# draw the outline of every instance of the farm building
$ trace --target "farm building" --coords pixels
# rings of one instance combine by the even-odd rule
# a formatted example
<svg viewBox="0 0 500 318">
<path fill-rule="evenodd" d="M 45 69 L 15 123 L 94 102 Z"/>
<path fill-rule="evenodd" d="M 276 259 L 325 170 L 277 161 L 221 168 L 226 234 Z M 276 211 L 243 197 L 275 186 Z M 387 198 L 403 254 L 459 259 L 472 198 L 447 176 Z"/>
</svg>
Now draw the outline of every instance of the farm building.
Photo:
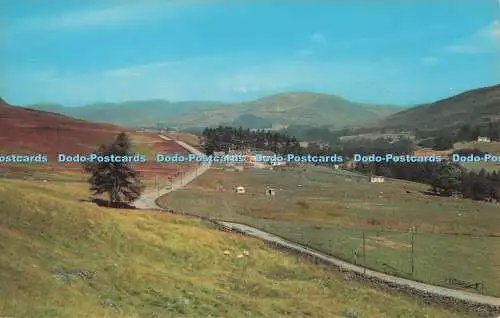
<svg viewBox="0 0 500 318">
<path fill-rule="evenodd" d="M 356 167 L 356 163 L 354 161 L 350 160 L 351 161 L 348 161 L 343 164 L 342 163 L 343 168 L 347 169 L 351 169 Z"/>
<path fill-rule="evenodd" d="M 491 142 L 491 139 L 489 137 L 479 136 L 478 138 L 477 136 L 477 141 L 480 142 L 487 142 L 487 143 Z"/>
<path fill-rule="evenodd" d="M 246 193 L 246 189 L 242 186 L 236 186 L 234 189 L 237 194 L 244 194 Z"/>
<path fill-rule="evenodd" d="M 266 191 L 266 195 L 269 196 L 275 196 L 276 194 L 276 190 L 272 188 L 267 188 Z"/>
<path fill-rule="evenodd" d="M 256 168 L 260 168 L 263 169 L 268 168 L 272 168 L 273 165 L 282 165 L 283 163 L 274 162 L 273 160 L 276 156 L 275 152 L 269 151 L 251 151 L 253 152 L 248 152 L 245 156 L 245 163 L 249 164 Z"/>
<path fill-rule="evenodd" d="M 251 151 L 253 152 L 248 152 L 245 157 L 245 161 L 248 162 L 254 163 L 258 161 L 261 162 L 265 162 L 268 157 L 272 157 L 276 155 L 274 152 L 270 151 Z"/>
<path fill-rule="evenodd" d="M 381 183 L 385 182 L 385 178 L 381 176 L 370 176 L 369 180 L 371 184 L 372 183 Z"/>
</svg>

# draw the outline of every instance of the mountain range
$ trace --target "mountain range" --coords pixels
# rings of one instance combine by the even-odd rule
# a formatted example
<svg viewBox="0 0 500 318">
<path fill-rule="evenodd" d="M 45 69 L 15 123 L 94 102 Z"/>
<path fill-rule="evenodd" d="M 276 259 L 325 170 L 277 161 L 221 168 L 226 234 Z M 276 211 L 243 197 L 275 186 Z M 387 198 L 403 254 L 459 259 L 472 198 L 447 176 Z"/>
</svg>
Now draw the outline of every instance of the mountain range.
<svg viewBox="0 0 500 318">
<path fill-rule="evenodd" d="M 101 122 L 127 126 L 154 126 L 158 124 L 184 129 L 194 127 L 198 128 L 220 125 L 242 126 L 246 128 L 266 128 L 276 125 L 296 125 L 316 127 L 327 127 L 333 130 L 337 130 L 348 127 L 355 131 L 374 132 L 390 129 L 438 129 L 446 127 L 455 127 L 466 123 L 472 124 L 500 120 L 500 84 L 488 87 L 474 89 L 442 100 L 407 108 L 390 105 L 377 105 L 353 102 L 334 95 L 304 92 L 282 93 L 251 101 L 231 104 L 211 101 L 199 101 L 171 102 L 163 100 L 133 101 L 121 103 L 99 103 L 78 107 L 66 107 L 55 104 L 36 104 L 25 107 L 63 114 L 69 116 L 94 122 Z"/>
<path fill-rule="evenodd" d="M 41 110 L 54 112 L 94 122 L 102 122 L 128 126 L 153 126 L 159 123 L 168 126 L 174 126 L 180 128 L 214 126 L 221 124 L 242 126 L 248 128 L 268 128 L 273 124 L 290 125 L 297 124 L 315 126 L 329 126 L 339 129 L 346 126 L 381 119 L 402 109 L 401 107 L 388 105 L 375 105 L 352 102 L 334 95 L 299 92 L 278 94 L 252 101 L 234 104 L 206 101 L 171 102 L 163 100 L 133 101 L 121 103 L 99 103 L 78 107 L 66 107 L 56 104 L 34 104 L 25 107 Z"/>
</svg>

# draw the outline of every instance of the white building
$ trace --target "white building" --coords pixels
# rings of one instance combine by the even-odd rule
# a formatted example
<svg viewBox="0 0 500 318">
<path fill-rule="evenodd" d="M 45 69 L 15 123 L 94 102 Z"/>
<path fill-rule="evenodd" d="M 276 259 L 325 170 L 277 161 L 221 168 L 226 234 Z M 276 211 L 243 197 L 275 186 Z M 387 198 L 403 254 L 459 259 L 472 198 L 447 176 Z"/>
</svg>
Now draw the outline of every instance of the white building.
<svg viewBox="0 0 500 318">
<path fill-rule="evenodd" d="M 371 184 L 372 183 L 381 183 L 385 182 L 385 178 L 381 176 L 371 176 L 369 180 Z"/>
<path fill-rule="evenodd" d="M 245 188 L 242 186 L 239 186 L 235 187 L 235 192 L 238 194 L 245 194 L 246 192 Z"/>
<path fill-rule="evenodd" d="M 480 142 L 489 142 L 487 143 L 491 142 L 491 139 L 489 137 L 479 136 L 478 138 L 477 136 L 477 141 Z"/>
</svg>

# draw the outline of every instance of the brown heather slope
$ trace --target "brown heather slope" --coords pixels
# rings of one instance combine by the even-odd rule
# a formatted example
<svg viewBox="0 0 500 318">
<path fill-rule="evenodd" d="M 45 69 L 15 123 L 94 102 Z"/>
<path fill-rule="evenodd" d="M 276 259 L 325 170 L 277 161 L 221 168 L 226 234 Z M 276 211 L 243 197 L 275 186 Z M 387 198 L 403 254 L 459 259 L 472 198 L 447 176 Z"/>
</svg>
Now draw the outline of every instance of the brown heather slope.
<svg viewBox="0 0 500 318">
<path fill-rule="evenodd" d="M 155 153 L 185 153 L 185 150 L 174 142 L 165 141 L 152 134 L 137 134 L 129 128 L 106 124 L 93 123 L 54 113 L 12 106 L 0 98 L 0 153 L 6 154 L 13 153 L 36 154 L 40 153 L 48 155 L 49 165 L 27 165 L 8 166 L 4 164 L 2 168 L 7 168 L 11 171 L 28 172 L 34 170 L 59 170 L 81 172 L 81 166 L 77 164 L 63 164 L 57 163 L 57 157 L 59 153 L 70 154 L 87 154 L 92 152 L 101 144 L 109 143 L 121 132 L 126 132 L 131 135 L 134 146 L 134 151 L 146 155 L 149 162 L 136 165 L 137 169 L 148 179 L 154 175 L 163 176 L 176 176 L 179 171 L 179 166 L 174 164 L 160 165 L 154 162 Z"/>
<path fill-rule="evenodd" d="M 12 106 L 0 98 L 0 148 L 5 152 L 11 151 L 19 152 L 42 153 L 49 155 L 49 159 L 55 159 L 58 153 L 87 153 L 95 149 L 97 145 L 108 142 L 113 139 L 116 135 L 122 131 L 128 131 L 128 129 L 107 124 L 96 124 L 53 113 Z"/>
</svg>

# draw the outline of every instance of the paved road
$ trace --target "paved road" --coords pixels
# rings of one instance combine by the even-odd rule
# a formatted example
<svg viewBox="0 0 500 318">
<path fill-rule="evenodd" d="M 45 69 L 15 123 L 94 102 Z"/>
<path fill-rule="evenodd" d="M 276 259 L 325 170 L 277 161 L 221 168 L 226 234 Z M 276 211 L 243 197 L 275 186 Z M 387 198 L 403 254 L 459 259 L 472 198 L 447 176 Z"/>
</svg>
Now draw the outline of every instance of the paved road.
<svg viewBox="0 0 500 318">
<path fill-rule="evenodd" d="M 282 238 L 250 226 L 231 222 L 218 221 L 218 223 L 228 228 L 243 232 L 250 236 L 256 237 L 266 241 L 269 241 L 296 250 L 312 255 L 327 262 L 349 271 L 380 279 L 384 281 L 400 285 L 405 285 L 414 289 L 447 297 L 451 297 L 467 301 L 494 306 L 500 307 L 500 298 L 493 297 L 462 291 L 431 285 L 389 275 L 367 269 L 335 258 L 292 242 L 286 240 Z"/>
<path fill-rule="evenodd" d="M 144 194 L 137 200 L 132 203 L 132 205 L 139 209 L 152 209 L 154 210 L 162 208 L 156 204 L 156 200 L 160 197 L 168 193 L 177 189 L 181 188 L 189 183 L 197 177 L 205 172 L 210 168 L 211 164 L 210 162 L 203 162 L 195 169 L 185 172 L 184 175 L 173 182 L 172 183 L 170 188 L 164 188 L 157 191 L 152 191 Z M 170 138 L 163 135 L 159 135 L 159 137 L 167 141 L 173 141 L 191 153 L 197 155 L 205 155 L 197 149 L 184 142 L 177 140 L 170 139 Z"/>
<path fill-rule="evenodd" d="M 500 298 L 491 297 L 453 289 L 417 282 L 402 278 L 367 269 L 324 254 L 320 252 L 286 240 L 270 233 L 242 224 L 215 220 L 213 221 L 225 227 L 229 230 L 235 230 L 243 232 L 251 236 L 302 252 L 316 257 L 326 262 L 334 265 L 346 270 L 371 277 L 401 286 L 405 286 L 413 289 L 440 296 L 449 297 L 465 301 L 479 304 L 483 304 L 500 308 Z M 132 204 L 140 209 L 163 209 L 156 204 L 156 200 L 160 197 L 168 193 L 184 186 L 209 169 L 211 165 L 209 162 L 204 162 L 194 170 L 187 173 L 184 177 L 173 182 L 171 188 L 147 193 Z M 172 140 L 188 151 L 194 154 L 203 155 L 199 150 L 181 141 L 175 140 Z M 173 141 L 169 138 L 160 134 L 159 137 L 167 141 Z"/>
</svg>

